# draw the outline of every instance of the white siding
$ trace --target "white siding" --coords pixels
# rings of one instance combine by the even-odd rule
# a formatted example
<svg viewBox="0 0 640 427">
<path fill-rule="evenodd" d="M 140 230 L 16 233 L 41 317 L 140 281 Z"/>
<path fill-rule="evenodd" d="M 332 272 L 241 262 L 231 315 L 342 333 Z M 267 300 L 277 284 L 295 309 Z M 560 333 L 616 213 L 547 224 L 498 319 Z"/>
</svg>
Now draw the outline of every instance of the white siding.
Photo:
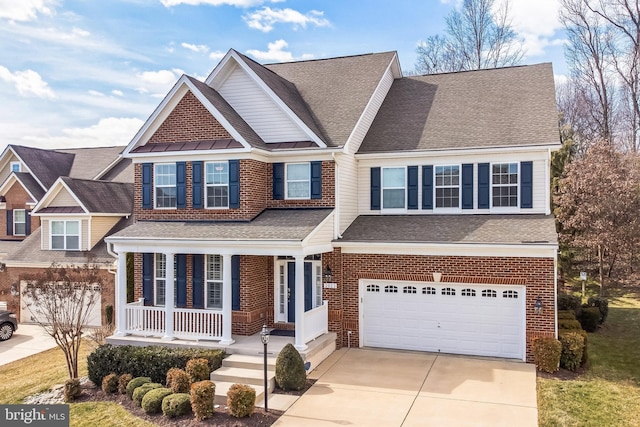
<svg viewBox="0 0 640 427">
<path fill-rule="evenodd" d="M 357 173 L 357 161 L 350 155 L 346 155 L 339 158 L 337 167 L 340 182 L 337 188 L 339 193 L 338 197 L 339 221 L 339 228 L 338 232 L 342 234 L 358 215 L 358 193 L 359 183 Z M 368 189 L 370 187 L 359 187 Z"/>
<path fill-rule="evenodd" d="M 333 213 L 332 213 L 314 230 L 310 234 L 304 241 L 304 246 L 330 245 L 334 235 L 333 230 L 334 221 L 333 218 Z"/>
<path fill-rule="evenodd" d="M 87 219 L 82 219 L 81 222 L 81 250 L 83 251 L 90 250 L 89 243 L 89 220 Z"/>
<path fill-rule="evenodd" d="M 371 98 L 360 119 L 349 138 L 344 151 L 349 154 L 353 154 L 357 152 L 372 123 L 394 80 L 391 68 L 388 68 Z"/>
<path fill-rule="evenodd" d="M 49 246 L 50 226 L 50 222 L 49 220 L 41 219 L 41 246 L 42 250 L 49 250 Z"/>
<path fill-rule="evenodd" d="M 106 234 L 122 217 L 91 217 L 91 235 L 89 241 L 89 249 L 92 249 Z"/>
<path fill-rule="evenodd" d="M 72 207 L 79 206 L 78 202 L 74 198 L 65 188 L 61 188 L 60 190 L 47 206 L 50 207 Z"/>
<path fill-rule="evenodd" d="M 18 159 L 11 151 L 7 151 L 7 154 L 6 163 L 0 170 L 0 184 L 5 183 L 3 182 L 7 179 L 11 172 L 11 162 L 16 161 L 18 161 Z"/>
<path fill-rule="evenodd" d="M 302 130 L 264 91 L 260 86 L 256 83 L 241 68 L 236 67 L 230 74 L 219 90 L 220 93 L 225 99 L 254 130 L 266 142 L 278 142 L 305 141 L 311 139 Z"/>
</svg>

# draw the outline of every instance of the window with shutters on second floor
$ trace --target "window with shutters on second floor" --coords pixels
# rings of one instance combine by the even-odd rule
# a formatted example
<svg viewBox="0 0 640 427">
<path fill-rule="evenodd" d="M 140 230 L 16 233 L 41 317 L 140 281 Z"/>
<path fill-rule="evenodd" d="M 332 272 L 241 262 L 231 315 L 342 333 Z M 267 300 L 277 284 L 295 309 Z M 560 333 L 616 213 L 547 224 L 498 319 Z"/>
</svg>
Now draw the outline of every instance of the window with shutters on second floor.
<svg viewBox="0 0 640 427">
<path fill-rule="evenodd" d="M 206 178 L 205 182 L 206 190 L 206 199 L 205 197 L 206 208 L 215 209 L 229 208 L 229 167 L 228 162 L 214 162 L 206 163 Z"/>
<path fill-rule="evenodd" d="M 382 168 L 382 210 L 389 210 L 406 209 L 406 167 L 389 167 L 387 168 Z"/>
<path fill-rule="evenodd" d="M 176 176 L 176 163 L 167 163 L 165 164 L 155 164 L 154 177 L 155 208 L 160 209 L 175 209 L 177 205 Z"/>
</svg>

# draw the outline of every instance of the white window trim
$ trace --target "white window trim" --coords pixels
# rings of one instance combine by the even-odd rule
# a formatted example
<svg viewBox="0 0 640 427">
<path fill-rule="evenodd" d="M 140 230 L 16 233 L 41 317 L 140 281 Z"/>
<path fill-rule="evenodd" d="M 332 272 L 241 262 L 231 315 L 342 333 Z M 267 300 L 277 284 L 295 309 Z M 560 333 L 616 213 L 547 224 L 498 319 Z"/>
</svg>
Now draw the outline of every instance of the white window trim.
<svg viewBox="0 0 640 427">
<path fill-rule="evenodd" d="M 79 219 L 75 220 L 57 219 L 53 220 L 53 219 L 49 221 L 49 250 L 54 250 L 77 251 L 81 251 L 83 246 L 82 243 L 82 220 Z M 76 235 L 67 235 L 66 231 L 68 222 L 74 222 L 78 223 L 78 249 L 71 249 L 67 248 L 67 237 Z M 53 237 L 62 236 L 64 237 L 64 248 L 60 249 L 54 249 L 52 243 Z M 54 236 L 53 231 L 53 222 L 64 222 L 64 235 L 57 234 Z"/>
<path fill-rule="evenodd" d="M 21 163 L 18 161 L 11 161 L 10 164 L 10 171 L 13 172 L 22 172 L 22 170 Z M 14 171 L 14 165 L 16 165 L 18 166 L 18 170 L 16 171 Z"/>
<path fill-rule="evenodd" d="M 313 291 L 312 300 L 312 309 L 322 306 L 323 302 L 322 298 L 323 282 L 323 278 L 322 261 L 312 261 L 312 293 Z"/>
<path fill-rule="evenodd" d="M 520 212 L 520 203 L 521 191 L 520 187 L 521 177 L 520 162 L 516 161 L 499 161 L 490 163 L 489 177 L 490 181 L 489 195 L 490 211 L 495 212 L 505 213 L 509 213 Z M 509 206 L 505 207 L 501 206 L 493 206 L 493 190 L 494 186 L 493 181 L 493 166 L 501 164 L 515 164 L 517 169 L 517 182 L 515 186 L 517 190 L 517 199 L 516 206 Z M 501 186 L 503 187 L 508 185 L 498 185 L 496 186 Z"/>
<path fill-rule="evenodd" d="M 229 210 L 229 199 L 230 195 L 229 190 L 229 168 L 228 161 L 212 161 L 210 162 L 205 162 L 204 171 L 204 201 L 206 209 L 217 210 Z M 227 185 L 215 184 L 207 184 L 207 164 L 226 163 L 227 165 Z M 227 187 L 227 205 L 218 207 L 212 206 L 208 206 L 208 198 L 207 189 L 210 187 Z"/>
<path fill-rule="evenodd" d="M 214 310 L 223 310 L 224 299 L 223 272 L 224 264 L 222 255 L 214 254 L 208 254 L 205 256 L 204 277 L 205 284 L 204 295 L 205 309 Z M 213 279 L 209 280 L 208 277 L 209 260 L 207 259 L 211 256 L 216 256 L 216 255 L 220 257 L 219 261 L 220 265 L 220 279 Z M 209 305 L 209 287 L 216 284 L 220 286 L 220 306 L 218 307 Z"/>
<path fill-rule="evenodd" d="M 176 163 L 172 163 L 168 162 L 169 163 L 155 163 L 153 173 L 153 197 L 154 209 L 163 210 L 177 210 L 177 167 Z M 176 206 L 172 207 L 158 207 L 157 202 L 157 188 L 172 188 L 172 187 L 176 189 Z M 159 166 L 163 166 L 165 165 L 173 165 L 175 170 L 176 182 L 173 186 L 169 185 L 158 185 L 157 182 L 158 173 L 157 171 Z"/>
<path fill-rule="evenodd" d="M 153 260 L 153 275 L 154 297 L 154 306 L 160 307 L 164 307 L 166 302 L 166 255 L 163 253 L 155 253 Z M 165 303 L 159 304 L 158 299 L 158 280 L 164 280 L 165 286 Z M 178 306 L 177 305 L 177 264 L 176 259 L 174 254 L 174 307 Z M 158 260 L 158 256 L 165 256 L 164 271 L 164 276 L 158 276 L 156 267 Z"/>
<path fill-rule="evenodd" d="M 408 196 L 407 173 L 407 166 L 381 166 L 380 187 L 380 203 L 381 213 L 407 213 Z M 404 208 L 384 208 L 384 192 L 385 188 L 384 183 L 384 174 L 386 169 L 404 169 L 404 183 L 403 187 L 404 191 Z M 398 189 L 401 187 L 389 187 L 389 189 Z"/>
<path fill-rule="evenodd" d="M 462 211 L 461 207 L 462 203 L 462 164 L 441 164 L 433 165 L 433 199 L 432 201 L 433 211 L 441 214 L 454 213 L 461 213 Z M 436 184 L 436 171 L 438 167 L 457 167 L 459 173 L 458 194 L 458 207 L 437 207 L 436 198 L 436 193 L 438 188 Z M 443 186 L 442 188 L 454 188 L 454 186 Z"/>
<path fill-rule="evenodd" d="M 286 163 L 284 169 L 285 167 L 285 174 L 284 178 L 285 186 L 284 193 L 285 200 L 311 200 L 311 162 L 296 162 L 294 163 Z M 308 196 L 302 197 L 289 197 L 288 192 L 289 181 L 288 176 L 288 165 L 308 165 L 308 176 L 306 181 L 308 184 Z M 305 182 L 304 180 L 295 180 L 294 182 Z"/>
<path fill-rule="evenodd" d="M 28 219 L 26 212 L 26 209 L 14 209 L 13 212 L 13 235 L 16 236 L 26 236 L 26 223 Z M 16 212 L 24 212 L 24 222 L 21 223 L 24 224 L 24 233 L 17 233 L 16 230 L 16 224 L 21 224 L 16 222 Z"/>
<path fill-rule="evenodd" d="M 287 278 L 287 260 L 279 260 L 275 256 L 274 279 L 274 314 L 275 312 L 274 321 L 277 322 L 288 322 L 288 306 L 287 302 L 288 297 L 287 292 L 288 287 Z M 281 266 L 283 270 L 282 277 L 280 274 L 280 270 Z M 281 303 L 284 311 L 280 312 L 280 307 Z M 279 292 L 281 291 L 280 286 L 283 286 L 283 293 Z M 285 282 L 281 283 L 281 278 Z"/>
</svg>

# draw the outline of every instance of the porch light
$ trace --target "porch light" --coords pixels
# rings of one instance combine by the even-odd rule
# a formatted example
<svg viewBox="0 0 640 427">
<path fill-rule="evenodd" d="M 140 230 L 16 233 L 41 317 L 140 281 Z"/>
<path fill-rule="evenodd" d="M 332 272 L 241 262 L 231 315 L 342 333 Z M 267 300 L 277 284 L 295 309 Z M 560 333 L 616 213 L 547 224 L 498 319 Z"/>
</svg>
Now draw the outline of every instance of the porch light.
<svg viewBox="0 0 640 427">
<path fill-rule="evenodd" d="M 332 279 L 332 271 L 329 265 L 327 264 L 325 267 L 324 273 L 323 273 L 325 281 L 331 281 Z"/>
<path fill-rule="evenodd" d="M 537 314 L 541 314 L 542 312 L 543 306 L 541 298 L 539 295 L 534 304 L 534 312 Z"/>
<path fill-rule="evenodd" d="M 261 332 L 260 337 L 264 347 L 264 404 L 265 412 L 268 412 L 268 389 L 267 366 L 267 346 L 270 338 L 269 331 L 266 324 L 264 324 Z"/>
</svg>

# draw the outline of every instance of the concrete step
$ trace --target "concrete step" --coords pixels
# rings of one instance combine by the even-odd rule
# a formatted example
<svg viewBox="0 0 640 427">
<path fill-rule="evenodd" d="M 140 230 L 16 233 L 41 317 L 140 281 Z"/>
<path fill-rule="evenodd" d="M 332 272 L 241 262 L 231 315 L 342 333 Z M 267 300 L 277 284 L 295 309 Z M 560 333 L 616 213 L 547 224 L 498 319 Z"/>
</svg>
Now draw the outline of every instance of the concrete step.
<svg viewBox="0 0 640 427">
<path fill-rule="evenodd" d="M 214 383 L 223 382 L 238 383 L 242 384 L 262 386 L 264 383 L 264 373 L 262 369 L 255 369 L 231 367 L 224 367 L 224 366 L 211 373 L 210 378 Z M 275 386 L 275 371 L 267 371 L 267 379 L 269 391 L 273 390 Z"/>
<path fill-rule="evenodd" d="M 227 393 L 230 387 L 238 382 L 214 381 L 216 385 L 214 401 L 214 404 L 222 405 L 226 405 L 227 401 Z M 256 385 L 250 385 L 256 392 L 256 403 L 264 401 L 264 387 Z"/>
<path fill-rule="evenodd" d="M 222 360 L 222 366 L 227 367 L 233 367 L 250 369 L 254 369 L 262 371 L 264 367 L 264 361 L 263 357 L 256 356 L 252 356 L 237 354 L 233 354 Z M 270 371 L 275 371 L 276 358 L 268 357 L 267 360 L 267 369 Z"/>
</svg>

